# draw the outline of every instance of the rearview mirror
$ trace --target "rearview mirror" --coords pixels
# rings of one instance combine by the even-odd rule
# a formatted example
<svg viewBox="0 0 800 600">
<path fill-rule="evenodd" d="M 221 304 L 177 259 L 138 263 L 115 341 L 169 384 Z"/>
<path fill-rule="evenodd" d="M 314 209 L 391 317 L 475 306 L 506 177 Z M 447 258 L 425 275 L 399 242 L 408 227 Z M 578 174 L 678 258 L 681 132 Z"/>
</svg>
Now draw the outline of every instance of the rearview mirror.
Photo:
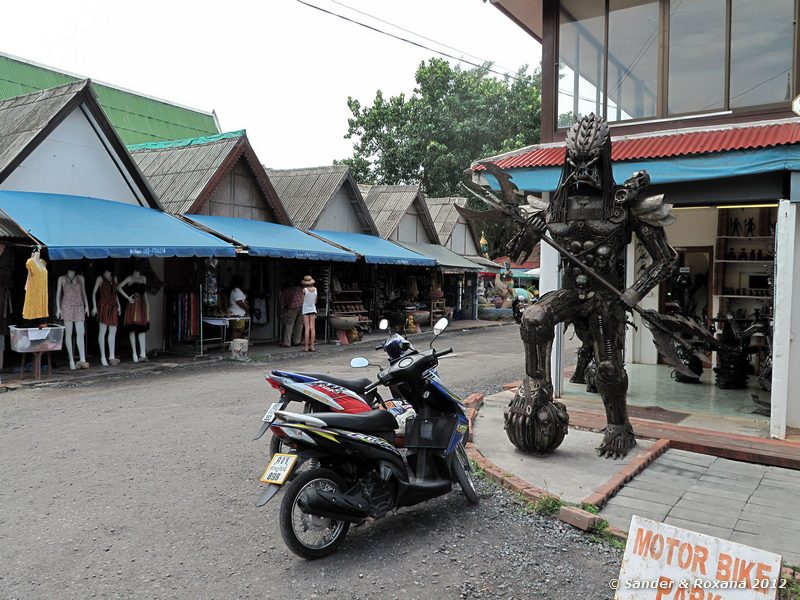
<svg viewBox="0 0 800 600">
<path fill-rule="evenodd" d="M 442 317 L 442 318 L 438 320 L 434 326 L 434 334 L 437 336 L 441 334 L 448 326 L 449 322 L 447 318 Z"/>
<path fill-rule="evenodd" d="M 380 320 L 378 325 L 378 329 L 382 331 L 385 331 L 389 329 L 389 324 L 388 320 L 384 318 Z"/>
<path fill-rule="evenodd" d="M 354 357 L 350 362 L 350 366 L 353 368 L 360 368 L 368 366 L 370 364 L 368 359 L 364 357 Z"/>
</svg>

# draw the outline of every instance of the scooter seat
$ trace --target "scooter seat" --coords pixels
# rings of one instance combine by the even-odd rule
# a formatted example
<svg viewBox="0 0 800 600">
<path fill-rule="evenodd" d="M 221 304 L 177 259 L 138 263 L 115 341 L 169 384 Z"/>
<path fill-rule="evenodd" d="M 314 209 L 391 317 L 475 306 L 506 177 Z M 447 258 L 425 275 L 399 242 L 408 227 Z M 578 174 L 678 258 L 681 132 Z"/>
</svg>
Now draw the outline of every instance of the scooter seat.
<svg viewBox="0 0 800 600">
<path fill-rule="evenodd" d="M 360 395 L 364 396 L 364 389 L 371 383 L 372 383 L 370 379 L 365 377 L 359 378 L 343 378 L 321 373 L 308 373 L 305 372 L 296 374 L 314 378 L 316 379 L 342 386 L 355 392 Z"/>
<path fill-rule="evenodd" d="M 385 410 L 374 410 L 372 411 L 355 414 L 337 413 L 333 412 L 327 413 L 313 413 L 312 416 L 325 422 L 329 427 L 340 428 L 363 433 L 376 433 L 381 432 L 394 431 L 398 426 L 396 419 L 391 413 Z"/>
</svg>

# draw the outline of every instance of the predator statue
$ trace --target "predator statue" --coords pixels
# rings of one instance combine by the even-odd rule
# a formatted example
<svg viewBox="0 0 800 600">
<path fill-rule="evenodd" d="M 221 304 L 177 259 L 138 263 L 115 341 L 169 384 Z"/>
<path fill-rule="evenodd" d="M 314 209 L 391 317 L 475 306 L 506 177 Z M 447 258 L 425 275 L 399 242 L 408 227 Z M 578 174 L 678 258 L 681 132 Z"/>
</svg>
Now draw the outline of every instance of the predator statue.
<svg viewBox="0 0 800 600">
<path fill-rule="evenodd" d="M 522 451 L 547 453 L 559 446 L 567 432 L 568 416 L 563 403 L 554 403 L 550 361 L 555 325 L 559 323 L 572 324 L 587 348 L 583 352 L 587 363 L 592 348 L 595 359 L 594 384 L 602 397 L 607 417 L 607 427 L 597 454 L 609 458 L 623 457 L 637 443 L 627 414 L 626 397 L 628 381 L 623 361 L 624 335 L 628 310 L 642 311 L 635 305 L 674 270 L 677 255 L 667 241 L 664 228 L 675 220 L 662 196 L 647 197 L 643 193 L 650 181 L 646 171 L 638 171 L 622 185 L 616 185 L 612 175 L 610 134 L 606 121 L 592 114 L 581 118 L 566 134 L 566 157 L 559 185 L 549 204 L 531 202 L 533 213 L 519 209 L 519 195 L 509 176 L 492 163 L 484 163 L 485 169 L 498 180 L 502 191 L 502 201 L 474 184 L 467 186 L 498 212 L 519 226 L 519 232 L 509 244 L 513 259 L 523 259 L 548 232 L 554 246 L 562 252 L 562 288 L 544 295 L 523 313 L 521 335 L 525 347 L 526 379 L 505 413 L 505 428 L 510 441 Z M 616 294 L 625 285 L 622 263 L 634 232 L 653 260 L 630 287 Z"/>
</svg>

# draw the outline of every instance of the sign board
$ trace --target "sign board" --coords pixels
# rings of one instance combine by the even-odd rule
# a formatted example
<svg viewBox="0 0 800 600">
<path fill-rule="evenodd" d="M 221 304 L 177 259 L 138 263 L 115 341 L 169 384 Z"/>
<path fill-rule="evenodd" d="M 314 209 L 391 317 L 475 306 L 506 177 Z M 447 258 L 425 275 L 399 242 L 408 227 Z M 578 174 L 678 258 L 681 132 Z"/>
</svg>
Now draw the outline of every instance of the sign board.
<svg viewBox="0 0 800 600">
<path fill-rule="evenodd" d="M 794 98 L 791 104 L 792 111 L 797 115 L 800 116 L 800 95 L 798 95 L 798 96 Z"/>
<path fill-rule="evenodd" d="M 631 523 L 619 578 L 611 582 L 612 589 L 616 589 L 615 600 L 774 600 L 779 589 L 787 584 L 781 577 L 781 556 L 741 544 L 679 528 L 634 515 Z"/>
</svg>

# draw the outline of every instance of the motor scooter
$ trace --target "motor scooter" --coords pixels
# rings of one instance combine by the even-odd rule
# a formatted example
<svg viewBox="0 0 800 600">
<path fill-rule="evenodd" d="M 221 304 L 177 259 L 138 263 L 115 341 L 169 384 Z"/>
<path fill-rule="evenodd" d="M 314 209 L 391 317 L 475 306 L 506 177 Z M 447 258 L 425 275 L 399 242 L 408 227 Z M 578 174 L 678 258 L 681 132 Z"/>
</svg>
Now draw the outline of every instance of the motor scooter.
<svg viewBox="0 0 800 600">
<path fill-rule="evenodd" d="M 379 410 L 356 414 L 330 413 L 301 414 L 278 410 L 270 428 L 273 434 L 287 441 L 294 451 L 273 455 L 260 481 L 267 484 L 256 505 L 262 506 L 269 502 L 289 479 L 292 472 L 297 474 L 286 489 L 280 508 L 280 524 L 282 536 L 289 549 L 305 559 L 318 558 L 332 553 L 341 544 L 351 524 L 384 516 L 390 509 L 417 504 L 448 493 L 457 481 L 468 500 L 477 504 L 478 495 L 470 475 L 471 468 L 462 443 L 469 427 L 464 406 L 457 397 L 443 386 L 434 372 L 440 357 L 452 353 L 452 349 L 439 352 L 432 348 L 404 356 L 378 372 L 377 380 L 364 388 L 368 392 L 380 386 L 397 385 L 416 411 L 416 416 L 406 424 L 406 456 L 393 443 L 397 421 L 390 412 Z M 441 319 L 434 328 L 437 338 L 447 325 L 447 319 Z M 371 364 L 364 357 L 350 361 L 355 368 Z"/>
</svg>

